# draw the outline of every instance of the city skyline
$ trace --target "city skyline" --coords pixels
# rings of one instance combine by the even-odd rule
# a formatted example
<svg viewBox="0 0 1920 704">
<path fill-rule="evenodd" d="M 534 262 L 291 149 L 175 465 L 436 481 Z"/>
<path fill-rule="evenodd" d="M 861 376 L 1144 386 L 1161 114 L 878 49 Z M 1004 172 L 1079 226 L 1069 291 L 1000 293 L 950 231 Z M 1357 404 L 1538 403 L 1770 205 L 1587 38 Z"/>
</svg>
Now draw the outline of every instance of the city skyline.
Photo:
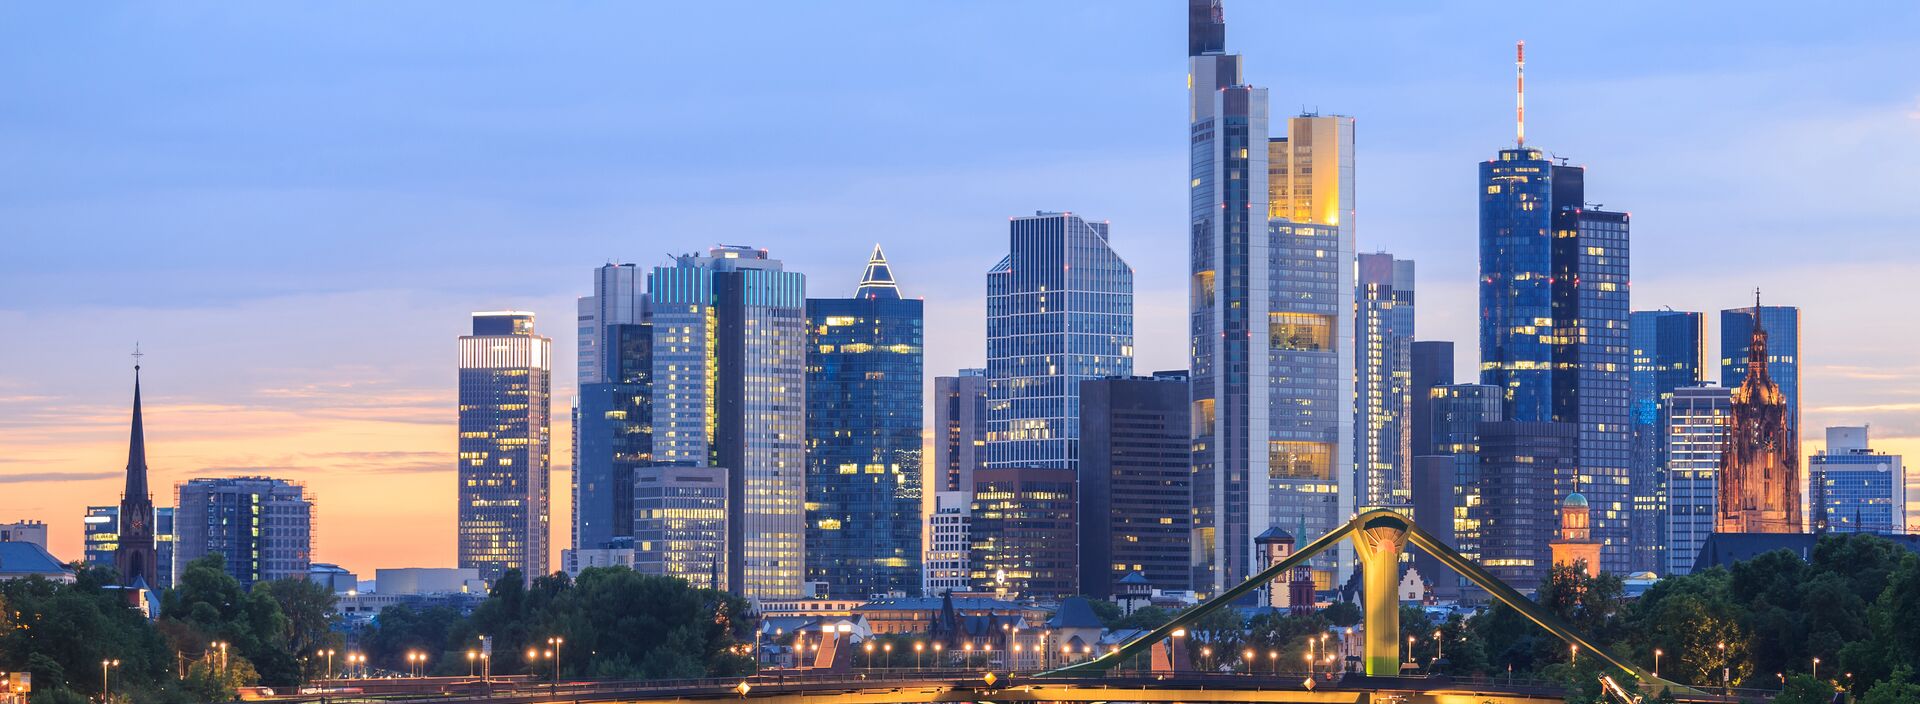
<svg viewBox="0 0 1920 704">
<path fill-rule="evenodd" d="M 983 287 L 978 277 L 1001 253 L 994 245 L 1006 213 L 1058 207 L 1111 219 L 1120 256 L 1139 268 L 1135 370 L 1185 369 L 1185 265 L 1161 252 L 1181 247 L 1180 110 L 1177 4 L 1118 5 L 1112 16 L 1065 8 L 1015 35 L 1079 21 L 1140 36 L 1138 48 L 1076 55 L 1071 40 L 1060 54 L 1066 74 L 1087 74 L 1131 123 L 1092 125 L 1069 148 L 1007 134 L 1002 154 L 1032 153 L 1005 186 L 986 188 L 948 209 L 917 181 L 880 192 L 888 206 L 849 218 L 872 197 L 830 193 L 818 202 L 752 200 L 748 210 L 784 224 L 737 237 L 690 228 L 689 214 L 659 203 L 626 204 L 613 187 L 512 189 L 500 161 L 438 193 L 420 186 L 466 166 L 429 146 L 413 157 L 438 166 L 357 184 L 352 177 L 383 162 L 317 145 L 292 155 L 320 185 L 256 165 L 278 136 L 202 132 L 211 116 L 116 83 L 99 90 L 162 102 L 150 139 L 214 139 L 213 164 L 188 168 L 187 157 L 145 151 L 97 185 L 53 163 L 54 153 L 106 137 L 93 121 L 58 127 L 55 116 L 92 109 L 88 97 L 34 84 L 0 127 L 28 145 L 21 172 L 47 171 L 46 178 L 9 177 L 0 222 L 48 235 L 28 244 L 24 259 L 0 264 L 0 320 L 46 342 L 10 352 L 0 382 L 0 443 L 17 451 L 0 462 L 0 520 L 45 519 L 56 556 L 78 559 L 83 507 L 107 503 L 123 480 L 126 350 L 145 341 L 149 462 L 156 495 L 190 478 L 260 473 L 303 480 L 320 499 L 318 559 L 357 567 L 452 564 L 453 387 L 446 347 L 472 309 L 524 308 L 550 320 L 570 320 L 584 271 L 609 258 L 657 265 L 661 251 L 691 251 L 722 240 L 752 239 L 816 281 L 808 296 L 839 296 L 871 241 L 887 241 L 893 266 L 927 296 L 929 378 L 983 365 Z M 1843 160 L 1840 151 L 1805 145 L 1766 157 L 1770 168 L 1729 168 L 1726 201 L 1686 188 L 1655 188 L 1675 146 L 1723 156 L 1777 128 L 1816 133 L 1805 112 L 1854 127 L 1850 167 L 1881 170 L 1896 185 L 1903 154 L 1920 154 L 1920 89 L 1888 67 L 1915 50 L 1872 41 L 1878 32 L 1816 17 L 1829 43 L 1799 70 L 1737 51 L 1753 71 L 1722 87 L 1695 81 L 1735 59 L 1695 57 L 1672 76 L 1649 62 L 1674 58 L 1678 38 L 1654 33 L 1654 56 L 1596 68 L 1597 49 L 1580 41 L 1532 36 L 1533 144 L 1582 156 L 1611 206 L 1635 213 L 1636 309 L 1718 310 L 1739 307 L 1753 286 L 1802 311 L 1802 452 L 1817 451 L 1822 427 L 1873 423 L 1876 448 L 1912 456 L 1920 440 L 1920 406 L 1910 402 L 1920 369 L 1904 358 L 1905 332 L 1867 333 L 1874 307 L 1853 304 L 1919 289 L 1891 274 L 1915 263 L 1896 244 L 1899 186 L 1801 184 L 1797 173 Z M 1282 64 L 1275 48 L 1284 9 L 1243 2 L 1232 8 L 1233 46 L 1251 55 L 1250 81 L 1270 89 L 1276 117 L 1301 103 L 1359 117 L 1362 208 L 1358 252 L 1387 251 L 1421 262 L 1420 339 L 1455 341 L 1457 366 L 1474 359 L 1472 168 L 1508 129 L 1510 33 L 1477 31 L 1434 40 L 1441 58 L 1428 67 L 1390 67 L 1378 56 L 1345 68 L 1363 79 L 1353 87 Z M 1718 96 L 1729 111 L 1737 87 L 1848 66 L 1851 79 L 1818 84 L 1778 112 L 1804 112 L 1720 139 L 1702 106 Z M 1584 91 L 1627 89 L 1683 100 L 1662 125 L 1672 142 L 1635 143 L 1657 129 L 1573 97 Z M 533 130 L 642 112 L 646 106 L 618 102 L 604 113 L 512 117 L 512 126 L 465 124 L 463 137 L 507 129 L 520 149 L 556 146 Z M 461 270 L 472 263 L 442 246 L 542 235 L 557 241 L 504 269 Z M 1437 124 L 1419 129 L 1420 98 L 1394 94 L 1417 82 L 1415 69 L 1438 73 L 1436 86 L 1463 89 Z M 634 155 L 569 171 L 650 182 L 673 165 Z M 1849 203 L 1853 211 L 1816 220 L 1763 207 L 1729 215 L 1725 207 L 1786 202 L 1788 197 Z M 1803 231 L 1843 230 L 1877 248 L 1874 264 L 1850 260 Z M 340 259 L 302 243 L 335 228 L 348 245 L 386 244 L 385 255 Z M 932 214 L 934 235 L 895 245 L 896 207 Z M 568 516 L 565 442 L 555 441 L 552 517 Z M 988 64 L 995 81 L 1046 84 L 1046 69 Z M 918 23 L 948 11 L 887 9 L 861 21 Z M 1082 188 L 1056 176 L 1104 163 L 1115 176 Z M 298 105 L 306 95 L 231 92 L 224 100 Z M 173 190 L 189 191 L 188 214 L 154 219 Z M 52 41 L 121 30 L 55 24 Z M 721 190 L 725 167 L 677 188 Z M 906 87 L 903 112 L 944 104 Z M 836 157 L 805 152 L 786 161 L 842 169 Z M 555 409 L 572 406 L 574 386 L 555 384 Z M 403 116 L 354 113 L 361 128 Z M 553 376 L 571 379 L 574 361 L 559 354 Z M 276 277 L 260 274 L 260 259 L 286 262 Z M 1708 34 L 1697 48 L 1724 50 L 1727 37 Z M 550 324 L 560 350 L 572 344 L 572 332 Z M 375 98 L 406 86 L 360 86 Z M 1719 206 L 1716 222 L 1685 211 Z M 100 241 L 126 257 L 93 257 Z M 996 90 L 959 80 L 975 98 Z M 553 421 L 554 438 L 569 432 L 562 412 Z M 982 13 L 1003 19 L 1017 13 L 1004 5 Z M 570 542 L 556 525 L 551 553 Z M 992 170 L 964 159 L 948 168 Z M 835 139 L 869 139 L 849 127 Z M 1738 19 L 1735 32 L 1769 17 Z M 41 39 L 0 53 L 31 52 Z M 300 46 L 279 57 L 307 61 Z"/>
</svg>

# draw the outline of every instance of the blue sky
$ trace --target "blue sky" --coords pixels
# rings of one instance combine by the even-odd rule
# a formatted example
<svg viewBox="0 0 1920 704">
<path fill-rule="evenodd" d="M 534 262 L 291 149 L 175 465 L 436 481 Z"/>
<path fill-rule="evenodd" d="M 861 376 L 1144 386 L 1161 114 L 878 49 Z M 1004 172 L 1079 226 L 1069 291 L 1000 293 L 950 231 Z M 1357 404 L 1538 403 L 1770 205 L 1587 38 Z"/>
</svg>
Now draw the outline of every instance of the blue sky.
<svg viewBox="0 0 1920 704">
<path fill-rule="evenodd" d="M 179 412 L 151 419 L 162 487 L 186 476 L 254 468 L 310 478 L 347 546 L 375 542 L 347 527 L 378 513 L 352 497 L 362 479 L 403 476 L 451 495 L 452 348 L 472 309 L 531 308 L 561 349 L 572 348 L 572 302 L 603 260 L 643 262 L 721 242 L 767 246 L 827 297 L 851 292 L 872 242 L 884 244 L 906 293 L 928 299 L 930 371 L 981 362 L 983 272 L 1003 254 L 1007 216 L 1060 208 L 1111 221 L 1115 248 L 1137 268 L 1140 370 L 1184 367 L 1186 165 L 1184 4 L 1157 2 L 721 3 L 9 3 L 0 9 L 0 323 L 17 335 L 0 355 L 0 446 L 0 521 L 24 514 L 73 525 L 86 495 L 111 499 L 123 441 L 126 354 L 136 339 L 148 350 L 150 400 Z M 1920 332 L 1899 323 L 1920 293 L 1912 202 L 1920 173 L 1920 5 L 1899 2 L 1805 3 L 1293 3 L 1228 0 L 1229 47 L 1246 55 L 1248 80 L 1270 88 L 1276 116 L 1304 109 L 1357 116 L 1360 245 L 1418 261 L 1421 337 L 1462 341 L 1461 361 L 1472 362 L 1476 162 L 1512 141 L 1512 42 L 1529 42 L 1529 141 L 1587 166 L 1590 199 L 1634 213 L 1634 306 L 1710 310 L 1742 304 L 1756 285 L 1774 302 L 1805 307 L 1808 425 L 1873 422 L 1876 437 L 1920 439 Z M 440 560 L 437 536 L 416 561 Z"/>
</svg>

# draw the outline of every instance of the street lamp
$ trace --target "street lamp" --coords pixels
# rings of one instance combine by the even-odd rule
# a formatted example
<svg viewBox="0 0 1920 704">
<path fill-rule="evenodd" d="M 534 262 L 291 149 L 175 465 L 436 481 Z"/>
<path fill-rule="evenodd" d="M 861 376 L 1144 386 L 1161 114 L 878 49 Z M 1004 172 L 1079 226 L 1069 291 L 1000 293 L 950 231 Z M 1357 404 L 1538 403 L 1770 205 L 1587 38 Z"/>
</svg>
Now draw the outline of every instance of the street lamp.
<svg viewBox="0 0 1920 704">
<path fill-rule="evenodd" d="M 116 659 L 104 659 L 101 661 L 102 671 L 102 690 L 101 695 L 103 704 L 110 701 L 109 674 L 109 668 L 117 667 L 120 665 L 120 661 Z"/>
<path fill-rule="evenodd" d="M 916 673 L 922 669 L 922 655 L 924 648 L 924 642 L 914 642 L 914 648 L 916 655 Z"/>
<path fill-rule="evenodd" d="M 1279 671 L 1277 662 L 1278 654 L 1279 654 L 1277 650 L 1270 650 L 1269 653 L 1270 667 L 1273 673 L 1277 675 Z"/>
<path fill-rule="evenodd" d="M 885 659 L 889 661 L 888 667 L 891 667 L 891 659 L 890 655 L 893 648 L 893 644 L 889 642 L 890 643 L 884 643 L 882 647 Z"/>
<path fill-rule="evenodd" d="M 335 653 L 334 649 L 322 649 L 318 654 L 327 658 L 327 679 L 333 679 L 333 657 Z"/>
<path fill-rule="evenodd" d="M 1817 681 L 1818 677 L 1818 666 L 1821 661 L 1819 657 L 1814 657 L 1812 660 L 1812 675 Z"/>
<path fill-rule="evenodd" d="M 1444 640 L 1442 630 L 1435 630 L 1434 635 L 1437 646 L 1437 653 L 1434 662 L 1436 663 L 1440 660 L 1444 660 Z M 1430 663 L 1430 671 L 1432 666 Z"/>
<path fill-rule="evenodd" d="M 1243 652 L 1243 662 L 1247 663 L 1247 671 L 1249 675 L 1253 674 L 1256 668 L 1257 662 L 1257 656 L 1255 650 L 1248 649 Z"/>
<path fill-rule="evenodd" d="M 932 648 L 935 654 L 936 668 L 938 669 L 943 662 L 941 656 L 944 647 L 942 643 L 936 641 L 932 644 Z"/>
<path fill-rule="evenodd" d="M 963 669 L 971 668 L 972 666 L 971 656 L 974 648 L 972 643 L 968 642 L 963 645 L 964 650 L 963 663 Z"/>
<path fill-rule="evenodd" d="M 469 679 L 473 678 L 474 676 L 475 665 L 479 654 L 473 650 L 469 650 L 466 654 L 469 665 Z"/>
<path fill-rule="evenodd" d="M 1210 663 L 1211 651 L 1210 646 L 1203 646 L 1201 651 L 1202 661 L 1202 666 L 1203 670 L 1210 669 Z"/>
<path fill-rule="evenodd" d="M 1664 652 L 1661 649 L 1656 648 L 1654 651 L 1654 665 L 1652 675 L 1657 678 L 1659 674 L 1660 659 Z"/>
<path fill-rule="evenodd" d="M 874 644 L 870 641 L 865 643 L 863 647 L 866 657 L 866 670 L 870 676 L 873 666 L 873 660 Z"/>
<path fill-rule="evenodd" d="M 561 648 L 564 643 L 564 637 L 555 636 L 547 639 L 552 648 L 550 656 L 553 663 L 553 679 L 550 691 L 557 693 L 557 683 L 560 676 L 560 654 Z"/>
</svg>

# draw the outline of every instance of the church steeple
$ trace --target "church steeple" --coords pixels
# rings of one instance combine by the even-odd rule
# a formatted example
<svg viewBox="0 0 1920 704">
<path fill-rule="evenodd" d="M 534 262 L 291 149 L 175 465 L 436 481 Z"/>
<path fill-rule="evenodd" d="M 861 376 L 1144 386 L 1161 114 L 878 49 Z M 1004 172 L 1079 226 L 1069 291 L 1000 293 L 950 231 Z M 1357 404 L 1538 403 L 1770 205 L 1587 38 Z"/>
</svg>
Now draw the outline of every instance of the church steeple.
<svg viewBox="0 0 1920 704">
<path fill-rule="evenodd" d="M 887 299 L 899 299 L 898 288 L 879 244 L 876 244 L 871 255 L 856 293 L 855 298 L 868 299 L 880 298 Z"/>
<path fill-rule="evenodd" d="M 119 505 L 118 522 L 119 535 L 114 560 L 123 586 L 153 588 L 158 586 L 154 530 L 155 512 L 148 483 L 139 374 L 141 353 L 135 347 L 135 382 L 128 457 L 123 495 Z"/>
<path fill-rule="evenodd" d="M 135 368 L 135 381 L 128 458 L 123 499 L 140 498 L 150 500 L 150 492 L 148 486 L 140 386 L 139 378 L 140 366 L 136 363 Z"/>
</svg>

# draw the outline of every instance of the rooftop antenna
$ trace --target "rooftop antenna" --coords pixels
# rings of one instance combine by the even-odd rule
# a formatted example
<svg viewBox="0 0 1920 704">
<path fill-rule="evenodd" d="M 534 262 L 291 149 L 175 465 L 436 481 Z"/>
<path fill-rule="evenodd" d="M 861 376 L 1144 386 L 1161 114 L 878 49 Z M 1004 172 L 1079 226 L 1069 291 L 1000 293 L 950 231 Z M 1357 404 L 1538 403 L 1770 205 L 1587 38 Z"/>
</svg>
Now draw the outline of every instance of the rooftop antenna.
<svg viewBox="0 0 1920 704">
<path fill-rule="evenodd" d="M 136 341 L 135 348 L 131 355 L 135 362 L 134 367 L 136 372 L 140 371 L 141 359 L 144 356 L 140 349 L 140 345 L 138 341 Z"/>
<path fill-rule="evenodd" d="M 1524 43 L 1523 40 L 1516 43 L 1516 126 L 1517 146 L 1523 148 L 1525 143 L 1524 120 Z"/>
</svg>

